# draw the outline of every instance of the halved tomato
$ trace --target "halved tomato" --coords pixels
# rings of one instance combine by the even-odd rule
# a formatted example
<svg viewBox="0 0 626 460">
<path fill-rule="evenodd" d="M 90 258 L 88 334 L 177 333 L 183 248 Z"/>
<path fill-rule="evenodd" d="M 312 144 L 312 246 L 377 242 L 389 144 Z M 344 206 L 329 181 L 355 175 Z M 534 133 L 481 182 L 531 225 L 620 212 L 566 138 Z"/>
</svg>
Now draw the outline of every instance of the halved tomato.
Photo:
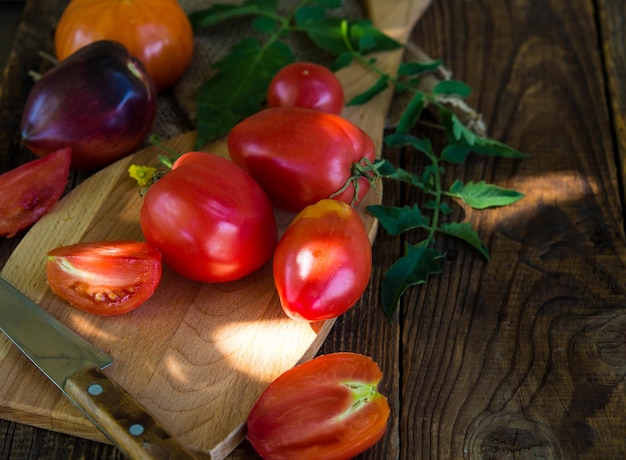
<svg viewBox="0 0 626 460">
<path fill-rule="evenodd" d="M 377 391 L 377 386 L 382 377 L 379 367 L 371 358 L 356 353 L 340 352 L 320 356 L 285 372 L 270 384 L 253 407 L 247 419 L 247 437 L 257 453 L 264 459 L 332 460 L 349 459 L 369 448 L 381 439 L 385 432 L 390 411 L 387 399 Z"/>
<path fill-rule="evenodd" d="M 30 226 L 45 214 L 49 212 L 64 192 L 68 179 L 71 160 L 71 151 L 68 147 L 52 153 L 46 157 L 32 161 L 0 175 L 0 225 L 0 236 L 12 237 L 20 231 Z"/>
<path fill-rule="evenodd" d="M 149 243 L 133 241 L 102 241 L 76 244 L 57 248 L 49 252 L 46 268 L 47 281 L 52 291 L 78 309 L 91 313 L 104 316 L 119 315 L 135 309 L 151 297 L 160 282 L 162 270 L 161 253 Z"/>
</svg>

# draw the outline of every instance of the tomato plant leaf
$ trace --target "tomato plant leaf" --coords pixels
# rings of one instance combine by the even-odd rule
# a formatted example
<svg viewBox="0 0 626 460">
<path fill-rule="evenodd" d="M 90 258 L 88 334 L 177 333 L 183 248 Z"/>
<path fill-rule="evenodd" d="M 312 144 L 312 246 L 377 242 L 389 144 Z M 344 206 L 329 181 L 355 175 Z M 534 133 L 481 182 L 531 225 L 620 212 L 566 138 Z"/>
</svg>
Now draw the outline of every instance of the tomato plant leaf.
<svg viewBox="0 0 626 460">
<path fill-rule="evenodd" d="M 451 143 L 446 145 L 442 151 L 442 159 L 450 163 L 459 164 L 464 162 L 469 154 L 472 150 L 470 146 L 464 143 Z"/>
<path fill-rule="evenodd" d="M 240 5 L 220 4 L 216 4 L 206 9 L 195 11 L 189 14 L 188 17 L 194 30 L 200 30 L 230 19 L 244 16 L 257 15 L 268 9 L 271 11 L 275 9 L 276 5 L 276 0 L 268 0 L 268 5 L 264 5 L 260 2 L 249 1 Z"/>
<path fill-rule="evenodd" d="M 514 159 L 522 159 L 527 157 L 527 155 L 507 145 L 495 140 L 483 137 L 477 137 L 472 147 L 472 151 L 481 155 Z"/>
<path fill-rule="evenodd" d="M 463 98 L 467 97 L 471 94 L 472 90 L 467 84 L 461 81 L 455 80 L 442 80 L 437 83 L 433 89 L 433 94 L 438 95 L 444 95 L 455 96 Z"/>
<path fill-rule="evenodd" d="M 509 205 L 523 198 L 523 194 L 515 190 L 503 188 L 495 185 L 486 183 L 485 181 L 475 182 L 471 181 L 463 185 L 458 179 L 450 188 L 450 194 L 466 203 L 474 209 L 485 209 L 491 207 L 499 207 Z"/>
<path fill-rule="evenodd" d="M 354 55 L 350 52 L 344 52 L 338 56 L 335 60 L 329 67 L 332 71 L 336 71 L 346 67 L 351 64 L 354 59 Z"/>
<path fill-rule="evenodd" d="M 442 65 L 442 60 L 436 60 L 429 62 L 404 62 L 400 64 L 397 71 L 398 75 L 406 76 L 410 76 L 419 75 L 425 73 L 430 72 L 436 69 Z"/>
<path fill-rule="evenodd" d="M 388 75 L 384 75 L 372 86 L 364 92 L 353 97 L 346 105 L 350 106 L 355 105 L 360 105 L 365 103 L 388 88 L 389 77 Z"/>
<path fill-rule="evenodd" d="M 396 261 L 387 271 L 384 276 L 381 287 L 381 298 L 384 310 L 387 320 L 391 322 L 398 308 L 401 296 L 409 287 L 426 283 L 430 275 L 442 273 L 442 269 L 438 261 L 442 256 L 440 252 L 433 248 L 423 245 L 416 245 L 405 244 L 405 255 Z"/>
<path fill-rule="evenodd" d="M 387 146 L 392 147 L 412 147 L 419 151 L 431 155 L 433 151 L 430 140 L 422 138 L 419 138 L 410 134 L 396 133 L 385 136 L 384 141 Z"/>
<path fill-rule="evenodd" d="M 263 101 L 270 82 L 274 74 L 281 68 L 294 60 L 294 55 L 287 45 L 279 41 L 269 42 L 262 46 L 256 39 L 246 38 L 232 48 L 230 54 L 213 66 L 218 72 L 216 76 L 204 83 L 200 89 L 197 128 L 198 132 L 197 145 L 201 146 L 214 139 L 226 135 L 235 124 L 244 118 L 260 110 Z"/>
<path fill-rule="evenodd" d="M 397 207 L 393 206 L 375 205 L 367 206 L 367 211 L 374 215 L 389 234 L 393 236 L 397 236 L 406 231 L 417 228 L 427 228 L 429 224 L 429 219 L 423 215 L 416 203 L 415 204 L 412 206 Z"/>
<path fill-rule="evenodd" d="M 441 120 L 446 132 L 449 143 L 457 143 L 462 142 L 470 146 L 473 146 L 478 136 L 467 127 L 463 123 L 451 110 L 443 109 L 445 110 L 441 110 Z"/>
<path fill-rule="evenodd" d="M 397 125 L 396 129 L 396 133 L 403 134 L 407 134 L 413 127 L 419 119 L 425 104 L 424 100 L 425 96 L 422 92 L 417 91 L 413 95 L 408 105 L 403 112 Z"/>
<path fill-rule="evenodd" d="M 469 222 L 447 222 L 449 223 L 444 223 L 437 229 L 442 233 L 461 239 L 476 249 L 489 261 L 490 259 L 490 255 L 487 248 L 482 243 L 476 231 L 474 230 Z"/>
</svg>

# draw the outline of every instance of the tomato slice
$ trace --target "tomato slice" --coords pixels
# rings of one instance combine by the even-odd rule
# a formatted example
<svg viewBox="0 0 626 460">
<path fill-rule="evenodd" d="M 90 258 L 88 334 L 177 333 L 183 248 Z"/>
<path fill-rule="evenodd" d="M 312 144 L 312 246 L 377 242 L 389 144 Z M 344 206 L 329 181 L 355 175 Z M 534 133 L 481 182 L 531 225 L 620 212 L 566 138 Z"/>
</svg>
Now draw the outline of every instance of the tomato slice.
<svg viewBox="0 0 626 460">
<path fill-rule="evenodd" d="M 32 161 L 0 175 L 0 225 L 0 236 L 13 237 L 20 231 L 30 226 L 45 214 L 49 212 L 64 192 L 68 179 L 71 160 L 71 151 L 68 147 L 52 153 L 46 157 Z"/>
<path fill-rule="evenodd" d="M 48 283 L 52 291 L 78 309 L 91 313 L 104 316 L 118 315 L 134 310 L 152 296 L 160 281 L 162 270 L 161 253 L 149 243 L 132 241 L 104 241 L 100 242 L 81 243 L 57 248 L 48 253 L 46 272 Z"/>
<path fill-rule="evenodd" d="M 377 386 L 382 377 L 379 367 L 371 358 L 360 354 L 343 352 L 323 355 L 287 371 L 270 384 L 253 407 L 247 419 L 247 438 L 259 455 L 265 459 L 335 460 L 352 458 L 372 446 L 381 439 L 385 431 L 390 411 L 387 399 L 377 391 Z"/>
</svg>

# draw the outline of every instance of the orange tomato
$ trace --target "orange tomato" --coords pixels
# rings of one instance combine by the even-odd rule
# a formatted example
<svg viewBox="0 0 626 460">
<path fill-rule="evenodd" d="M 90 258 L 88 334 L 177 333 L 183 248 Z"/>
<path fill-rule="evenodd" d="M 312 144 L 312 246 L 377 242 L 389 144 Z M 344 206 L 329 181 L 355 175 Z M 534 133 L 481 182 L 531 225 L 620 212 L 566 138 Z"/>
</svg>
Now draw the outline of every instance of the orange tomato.
<svg viewBox="0 0 626 460">
<path fill-rule="evenodd" d="M 163 90 L 173 85 L 185 72 L 191 61 L 194 47 L 193 32 L 189 19 L 176 0 L 72 0 L 62 14 L 55 33 L 55 49 L 57 58 L 61 61 L 80 48 L 94 41 L 105 39 L 118 41 L 127 47 L 130 52 L 142 62 L 154 80 L 158 91 Z"/>
</svg>

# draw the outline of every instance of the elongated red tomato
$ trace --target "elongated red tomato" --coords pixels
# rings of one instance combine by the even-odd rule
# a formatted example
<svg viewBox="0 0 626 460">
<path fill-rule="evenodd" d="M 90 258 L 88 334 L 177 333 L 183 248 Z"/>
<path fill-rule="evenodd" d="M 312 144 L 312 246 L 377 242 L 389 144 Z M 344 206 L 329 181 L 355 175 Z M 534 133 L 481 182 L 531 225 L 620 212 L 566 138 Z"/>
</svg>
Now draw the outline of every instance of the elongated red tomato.
<svg viewBox="0 0 626 460">
<path fill-rule="evenodd" d="M 268 89 L 267 100 L 269 107 L 284 106 L 294 106 L 310 108 L 339 115 L 342 111 L 344 106 L 344 94 L 342 85 L 334 73 L 324 66 L 310 62 L 297 62 L 285 66 L 277 72 L 272 80 Z"/>
<path fill-rule="evenodd" d="M 264 110 L 245 119 L 232 129 L 228 137 L 228 149 L 233 162 L 245 169 L 264 189 L 275 207 L 298 213 L 306 206 L 329 197 L 350 203 L 362 199 L 371 186 L 367 176 L 355 176 L 354 165 L 374 161 L 375 147 L 369 135 L 345 118 L 329 113 L 298 107 L 277 107 Z M 354 183 L 342 190 L 354 176 Z"/>
<path fill-rule="evenodd" d="M 12 237 L 17 233 L 33 224 L 45 214 L 49 212 L 63 194 L 67 183 L 72 155 L 69 147 L 52 153 L 46 157 L 32 161 L 0 175 L 0 232 L 0 236 Z"/>
<path fill-rule="evenodd" d="M 243 170 L 228 160 L 209 153 L 191 152 L 183 155 L 174 163 L 172 170 L 151 186 L 145 196 L 140 215 L 141 228 L 147 241 L 152 243 L 162 252 L 165 263 L 180 274 L 194 280 L 204 282 L 219 282 L 234 281 L 247 275 L 259 268 L 271 258 L 278 239 L 276 223 L 272 206 L 262 188 Z"/>
<path fill-rule="evenodd" d="M 378 366 L 371 358 L 359 354 L 342 352 L 323 355 L 287 371 L 270 384 L 253 407 L 247 419 L 247 437 L 257 453 L 266 460 L 338 460 L 349 459 L 369 448 L 381 439 L 385 432 L 390 410 L 386 398 L 376 390 L 382 374 Z"/>
<path fill-rule="evenodd" d="M 162 270 L 161 253 L 149 243 L 133 241 L 101 241 L 80 243 L 57 248 L 49 252 L 46 268 L 47 281 L 52 291 L 78 309 L 98 315 L 107 316 L 123 314 L 135 309 L 151 297 L 160 282 Z"/>
<path fill-rule="evenodd" d="M 287 315 L 293 319 L 303 321 L 317 321 L 337 317 L 352 307 L 365 291 L 371 275 L 372 261 L 371 245 L 364 225 L 358 213 L 348 204 L 334 200 L 326 199 L 307 207 L 296 216 L 281 238 L 274 254 L 273 269 L 275 283 L 283 309 Z"/>
</svg>

